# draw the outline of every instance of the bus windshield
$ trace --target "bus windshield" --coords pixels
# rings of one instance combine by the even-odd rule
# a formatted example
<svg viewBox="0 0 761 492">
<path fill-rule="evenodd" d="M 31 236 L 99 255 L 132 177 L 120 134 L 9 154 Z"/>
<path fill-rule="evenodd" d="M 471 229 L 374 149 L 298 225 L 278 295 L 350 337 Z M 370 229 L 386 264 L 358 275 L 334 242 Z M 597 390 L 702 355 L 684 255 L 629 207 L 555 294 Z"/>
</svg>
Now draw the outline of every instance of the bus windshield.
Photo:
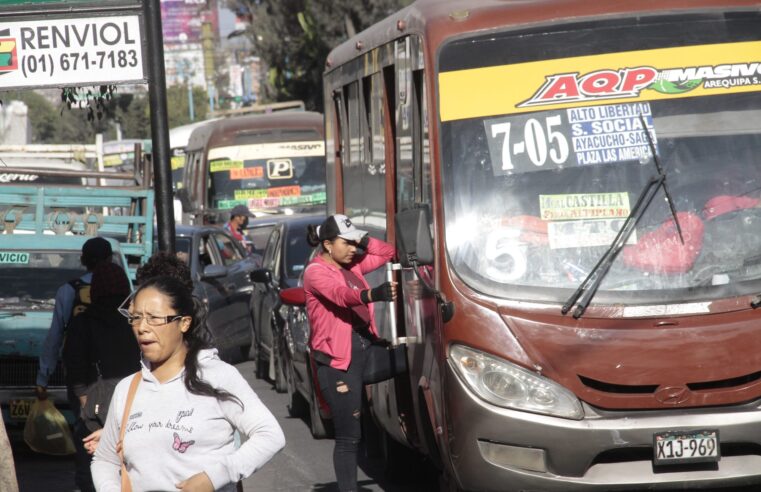
<svg viewBox="0 0 761 492">
<path fill-rule="evenodd" d="M 592 270 L 615 237 L 648 181 L 656 174 L 651 144 L 666 174 L 684 241 L 680 237 L 661 189 L 603 281 L 595 303 L 640 304 L 704 301 L 759 292 L 761 283 L 761 158 L 761 19 L 757 13 L 737 13 L 730 16 L 691 16 L 606 20 L 533 31 L 513 32 L 456 40 L 443 47 L 439 62 L 441 137 L 447 252 L 458 275 L 475 290 L 506 298 L 562 303 Z"/>
<path fill-rule="evenodd" d="M 277 209 L 286 207 L 295 208 L 307 208 L 313 205 L 322 205 L 326 203 L 324 142 L 320 140 L 289 142 L 242 144 L 230 146 L 211 148 L 208 154 L 210 177 L 210 208 L 228 209 L 240 204 L 246 205 L 253 210 Z"/>
</svg>

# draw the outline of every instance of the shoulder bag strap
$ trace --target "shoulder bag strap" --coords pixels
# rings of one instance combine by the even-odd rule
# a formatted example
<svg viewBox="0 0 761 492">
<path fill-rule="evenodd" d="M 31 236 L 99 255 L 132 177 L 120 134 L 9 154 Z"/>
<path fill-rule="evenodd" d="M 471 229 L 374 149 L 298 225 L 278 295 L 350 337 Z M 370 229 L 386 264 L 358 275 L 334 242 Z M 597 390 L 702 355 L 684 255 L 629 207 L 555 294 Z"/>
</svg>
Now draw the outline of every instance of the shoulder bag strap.
<svg viewBox="0 0 761 492">
<path fill-rule="evenodd" d="M 117 451 L 119 455 L 121 463 L 121 492 L 132 492 L 131 485 L 124 460 L 123 442 L 131 406 L 142 376 L 139 370 L 133 377 L 128 391 L 121 424 L 119 439 L 117 446 Z"/>
</svg>

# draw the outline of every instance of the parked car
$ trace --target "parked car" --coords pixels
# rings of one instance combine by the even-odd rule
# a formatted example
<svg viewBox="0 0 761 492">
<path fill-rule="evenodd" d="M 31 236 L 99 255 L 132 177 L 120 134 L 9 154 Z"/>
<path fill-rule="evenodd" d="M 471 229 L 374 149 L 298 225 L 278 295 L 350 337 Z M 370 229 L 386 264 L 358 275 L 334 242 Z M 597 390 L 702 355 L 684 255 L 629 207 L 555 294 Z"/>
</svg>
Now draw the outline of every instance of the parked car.
<svg viewBox="0 0 761 492">
<path fill-rule="evenodd" d="M 243 357 L 249 357 L 255 338 L 250 308 L 253 286 L 249 277 L 250 273 L 260 267 L 262 258 L 257 255 L 247 255 L 243 247 L 224 228 L 213 226 L 191 226 L 177 225 L 176 230 L 176 250 L 178 255 L 189 263 L 194 286 L 193 294 L 203 301 L 208 309 L 207 327 L 214 339 L 216 346 L 224 356 L 232 349 L 239 349 Z"/>
<path fill-rule="evenodd" d="M 258 377 L 268 377 L 273 381 L 278 392 L 286 392 L 286 373 L 283 352 L 285 348 L 276 317 L 276 313 L 280 306 L 279 290 L 296 286 L 300 275 L 303 270 L 311 249 L 306 239 L 307 226 L 313 224 L 318 225 L 323 221 L 325 216 L 321 214 L 303 215 L 281 216 L 280 220 L 272 229 L 263 252 L 262 267 L 252 272 L 251 278 L 254 282 L 254 294 L 251 298 L 251 310 L 254 321 L 255 333 L 258 344 L 256 355 Z"/>
<path fill-rule="evenodd" d="M 289 414 L 293 417 L 308 417 L 313 438 L 321 438 L 328 437 L 332 430 L 330 419 L 330 411 L 320 391 L 316 375 L 316 368 L 310 354 L 309 341 L 311 332 L 305 306 L 305 296 L 303 288 L 303 273 L 299 278 L 297 287 L 280 290 L 281 305 L 276 318 L 280 323 L 284 349 L 284 361 Z M 307 263 L 319 252 L 319 248 L 314 248 L 309 257 Z"/>
</svg>

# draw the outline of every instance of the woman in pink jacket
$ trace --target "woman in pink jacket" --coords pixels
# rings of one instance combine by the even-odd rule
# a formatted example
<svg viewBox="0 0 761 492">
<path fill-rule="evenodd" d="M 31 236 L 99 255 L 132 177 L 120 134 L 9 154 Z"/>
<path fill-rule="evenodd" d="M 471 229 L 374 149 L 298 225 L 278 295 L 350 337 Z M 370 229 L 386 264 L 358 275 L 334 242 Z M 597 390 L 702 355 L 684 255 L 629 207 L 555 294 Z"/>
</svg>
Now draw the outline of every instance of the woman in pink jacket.
<svg viewBox="0 0 761 492">
<path fill-rule="evenodd" d="M 369 237 L 365 231 L 357 229 L 345 215 L 337 214 L 329 217 L 318 227 L 310 226 L 308 240 L 313 246 L 321 245 L 322 251 L 307 267 L 304 276 L 307 313 L 311 328 L 310 347 L 317 366 L 317 375 L 321 390 L 331 410 L 335 432 L 334 467 L 340 492 L 357 490 L 357 455 L 361 432 L 360 416 L 365 362 L 372 343 L 379 338 L 373 315 L 373 302 L 394 300 L 396 296 L 396 282 L 388 282 L 371 289 L 363 275 L 380 267 L 391 260 L 395 254 L 394 247 L 382 241 Z M 358 247 L 367 251 L 364 255 L 357 254 Z"/>
</svg>

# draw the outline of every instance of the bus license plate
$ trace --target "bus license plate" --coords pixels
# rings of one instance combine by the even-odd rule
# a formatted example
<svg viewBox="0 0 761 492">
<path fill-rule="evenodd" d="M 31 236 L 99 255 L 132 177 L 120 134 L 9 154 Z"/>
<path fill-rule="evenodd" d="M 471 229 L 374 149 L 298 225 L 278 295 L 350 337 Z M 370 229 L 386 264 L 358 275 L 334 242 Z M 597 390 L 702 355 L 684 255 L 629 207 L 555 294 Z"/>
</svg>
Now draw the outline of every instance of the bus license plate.
<svg viewBox="0 0 761 492">
<path fill-rule="evenodd" d="M 711 462 L 719 462 L 720 456 L 718 430 L 693 430 L 691 431 L 674 431 L 655 434 L 653 442 L 654 450 L 654 465 L 660 465 Z"/>
<path fill-rule="evenodd" d="M 16 420 L 26 420 L 29 414 L 30 410 L 33 400 L 10 400 L 9 411 L 10 409 L 10 418 Z"/>
</svg>

